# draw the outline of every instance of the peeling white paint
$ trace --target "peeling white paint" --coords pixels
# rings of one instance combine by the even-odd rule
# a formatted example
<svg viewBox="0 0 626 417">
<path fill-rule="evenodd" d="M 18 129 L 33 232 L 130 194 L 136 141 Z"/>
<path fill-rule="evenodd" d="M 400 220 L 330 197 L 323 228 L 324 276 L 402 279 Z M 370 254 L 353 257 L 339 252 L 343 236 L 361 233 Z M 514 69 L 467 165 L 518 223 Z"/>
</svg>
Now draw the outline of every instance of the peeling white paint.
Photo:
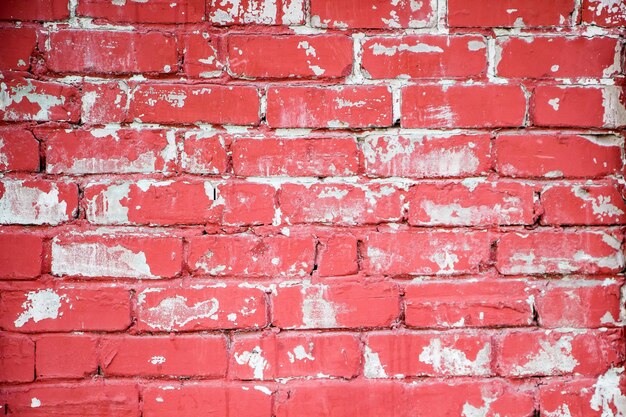
<svg viewBox="0 0 626 417">
<path fill-rule="evenodd" d="M 579 363 L 577 359 L 572 356 L 572 336 L 562 335 L 556 342 L 552 343 L 548 340 L 543 339 L 539 340 L 539 349 L 536 353 L 532 354 L 527 357 L 528 361 L 524 364 L 515 366 L 514 371 L 516 375 L 548 375 L 566 373 L 572 372 Z"/>
<path fill-rule="evenodd" d="M 365 345 L 364 350 L 364 376 L 367 378 L 387 378 L 387 375 L 381 362 L 378 353 L 372 351 L 368 345 Z"/>
<path fill-rule="evenodd" d="M 606 86 L 601 89 L 602 97 L 602 105 L 604 109 L 603 118 L 603 123 L 604 127 L 617 127 L 626 125 L 626 107 L 620 100 L 620 96 L 622 93 L 622 88 L 617 86 Z"/>
<path fill-rule="evenodd" d="M 300 345 L 296 346 L 293 350 L 293 353 L 288 351 L 287 354 L 290 362 L 294 364 L 297 359 L 299 361 L 308 360 L 312 361 L 316 359 L 312 355 L 313 343 L 309 343 L 309 348 L 308 353 L 304 346 Z"/>
<path fill-rule="evenodd" d="M 22 304 L 23 311 L 14 322 L 15 327 L 19 328 L 23 326 L 31 320 L 36 323 L 45 319 L 56 319 L 64 313 L 60 313 L 61 305 L 61 301 L 67 302 L 67 297 L 64 295 L 60 295 L 51 289 L 30 291 L 26 296 L 27 300 Z"/>
<path fill-rule="evenodd" d="M 444 345 L 440 338 L 433 338 L 428 346 L 425 346 L 419 356 L 419 360 L 426 364 L 432 365 L 434 372 L 452 375 L 489 375 L 491 372 L 490 368 L 491 356 L 491 347 L 490 343 L 486 343 L 478 352 L 475 360 L 470 360 L 463 351 Z"/>
<path fill-rule="evenodd" d="M 593 410 L 602 412 L 601 417 L 622 417 L 626 416 L 626 393 L 623 392 L 620 386 L 620 379 L 621 375 L 624 371 L 623 367 L 619 368 L 611 368 L 604 374 L 600 376 L 594 386 L 594 393 L 589 404 Z"/>
<path fill-rule="evenodd" d="M 257 346 L 251 350 L 253 351 L 244 351 L 241 353 L 235 353 L 234 355 L 236 362 L 240 365 L 246 365 L 253 369 L 253 378 L 261 380 L 264 378 L 264 372 L 269 366 L 268 361 L 262 355 L 262 349 L 258 346 Z"/>
<path fill-rule="evenodd" d="M 4 192 L 0 198 L 0 224 L 58 224 L 70 219 L 67 212 L 67 202 L 60 199 L 59 189 L 57 183 L 48 183 L 51 191 L 45 192 L 35 186 L 31 186 L 25 185 L 26 181 L 18 180 L 9 180 L 1 182 L 4 188 Z"/>
<path fill-rule="evenodd" d="M 0 111 L 5 111 L 4 120 L 22 120 L 20 119 L 39 121 L 45 121 L 49 120 L 51 109 L 56 106 L 62 106 L 65 102 L 65 97 L 39 93 L 36 92 L 36 88 L 30 79 L 25 79 L 27 85 L 20 85 L 8 87 L 4 82 L 0 83 Z M 24 100 L 39 106 L 39 110 L 34 114 L 17 114 L 10 110 L 10 106 L 14 104 L 19 104 Z"/>
<path fill-rule="evenodd" d="M 306 328 L 330 328 L 337 327 L 337 318 L 338 306 L 334 303 L 326 299 L 328 286 L 323 284 L 312 284 L 305 282 L 301 287 L 301 292 L 303 296 L 302 309 L 302 313 L 303 323 Z"/>
<path fill-rule="evenodd" d="M 166 362 L 166 358 L 163 356 L 153 356 L 148 362 L 154 365 L 158 365 L 162 364 Z"/>
<path fill-rule="evenodd" d="M 397 45 L 393 45 L 388 47 L 382 44 L 378 43 L 373 44 L 370 48 L 372 51 L 373 55 L 378 56 L 382 55 L 389 56 L 393 56 L 399 52 L 403 52 L 405 51 L 415 53 L 443 53 L 444 51 L 441 47 L 437 46 L 430 45 L 423 43 L 416 42 L 416 45 L 401 44 Z"/>
<path fill-rule="evenodd" d="M 175 295 L 177 296 L 165 298 L 156 306 L 144 309 L 141 313 L 141 319 L 149 326 L 154 329 L 170 331 L 177 328 L 181 328 L 193 321 L 205 318 L 212 318 L 219 309 L 219 302 L 216 298 L 212 298 L 198 302 L 191 306 L 187 305 L 188 301 L 185 296 Z"/>
<path fill-rule="evenodd" d="M 31 400 L 31 408 L 37 408 L 41 406 L 41 402 L 38 398 L 34 397 Z"/>
</svg>

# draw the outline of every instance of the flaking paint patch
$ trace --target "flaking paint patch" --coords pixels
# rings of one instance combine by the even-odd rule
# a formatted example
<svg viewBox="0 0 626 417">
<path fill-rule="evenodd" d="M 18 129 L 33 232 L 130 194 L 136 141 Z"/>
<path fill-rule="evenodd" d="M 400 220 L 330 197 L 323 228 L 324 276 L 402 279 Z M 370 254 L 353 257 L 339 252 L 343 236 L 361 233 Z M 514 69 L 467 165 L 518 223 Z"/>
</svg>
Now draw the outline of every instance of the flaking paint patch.
<svg viewBox="0 0 626 417">
<path fill-rule="evenodd" d="M 604 374 L 600 376 L 594 386 L 594 393 L 589 404 L 593 410 L 602 412 L 601 417 L 622 417 L 626 416 L 626 394 L 621 390 L 620 381 L 621 376 L 624 371 L 624 367 L 618 368 L 611 368 Z"/>
<path fill-rule="evenodd" d="M 338 306 L 334 303 L 326 299 L 328 286 L 323 284 L 312 284 L 305 282 L 300 289 L 303 296 L 302 309 L 303 325 L 308 328 L 329 328 L 338 327 L 337 318 Z"/>
<path fill-rule="evenodd" d="M 307 360 L 313 361 L 315 358 L 312 354 L 313 346 L 313 342 L 309 343 L 309 347 L 308 352 L 303 345 L 299 345 L 294 348 L 292 352 L 287 352 L 290 363 L 295 363 L 296 360 L 300 361 Z"/>
<path fill-rule="evenodd" d="M 601 89 L 602 97 L 602 105 L 604 109 L 603 118 L 603 123 L 604 127 L 617 127 L 626 125 L 626 108 L 623 100 L 626 100 L 626 96 L 623 92 L 622 88 L 617 86 L 606 86 Z"/>
<path fill-rule="evenodd" d="M 378 56 L 382 55 L 389 56 L 393 56 L 400 52 L 425 53 L 443 53 L 444 51 L 441 47 L 437 46 L 429 45 L 424 43 L 416 42 L 415 45 L 403 44 L 395 45 L 388 47 L 379 43 L 375 43 L 369 47 L 372 51 L 373 55 Z"/>
<path fill-rule="evenodd" d="M 60 295 L 52 289 L 44 289 L 46 290 L 31 291 L 26 296 L 26 300 L 22 305 L 23 311 L 14 322 L 15 327 L 19 328 L 23 326 L 31 320 L 36 323 L 45 319 L 55 319 L 62 315 L 60 311 L 62 301 L 67 302 L 67 297 L 64 295 Z"/>
<path fill-rule="evenodd" d="M 387 375 L 381 362 L 378 353 L 373 351 L 368 345 L 364 345 L 364 376 L 367 378 L 387 378 Z"/>
<path fill-rule="evenodd" d="M 71 275 L 93 277 L 106 276 L 140 278 L 157 278 L 152 273 L 148 264 L 145 253 L 141 251 L 135 252 L 120 245 L 110 246 L 97 243 L 70 243 L 61 245 L 55 238 L 52 245 L 52 275 Z"/>
<path fill-rule="evenodd" d="M 234 353 L 235 361 L 240 365 L 246 365 L 253 370 L 253 378 L 261 380 L 264 379 L 264 371 L 270 366 L 267 360 L 262 354 L 262 350 L 258 345 L 250 351 L 244 351 L 241 353 Z"/>
<path fill-rule="evenodd" d="M 498 398 L 487 397 L 483 397 L 484 405 L 480 407 L 473 406 L 467 402 L 464 405 L 462 411 L 462 417 L 486 417 L 490 415 L 489 411 L 491 404 Z"/>
<path fill-rule="evenodd" d="M 532 354 L 527 357 L 528 361 L 524 364 L 515 366 L 514 371 L 516 375 L 528 375 L 559 374 L 572 372 L 579 363 L 577 359 L 572 356 L 572 336 L 562 335 L 554 344 L 547 340 L 539 340 L 539 349 L 536 353 Z"/>
<path fill-rule="evenodd" d="M 193 321 L 208 318 L 213 318 L 218 311 L 219 307 L 219 302 L 216 298 L 212 298 L 198 302 L 189 307 L 187 298 L 183 296 L 177 295 L 163 299 L 158 305 L 146 309 L 141 313 L 142 319 L 147 325 L 154 329 L 170 331 L 184 326 Z"/>
<path fill-rule="evenodd" d="M 591 203 L 593 213 L 597 215 L 602 221 L 605 216 L 612 217 L 618 217 L 624 214 L 622 210 L 612 203 L 611 196 L 604 196 L 600 195 L 594 198 L 586 191 L 584 186 L 580 185 L 576 185 L 571 188 L 575 196 L 583 200 Z"/>
<path fill-rule="evenodd" d="M 39 93 L 35 92 L 36 88 L 30 79 L 26 80 L 27 85 L 20 85 L 9 88 L 5 83 L 0 83 L 0 110 L 5 111 L 4 120 L 18 120 L 23 117 L 29 120 L 38 121 L 46 121 L 49 119 L 50 111 L 53 107 L 65 104 L 65 97 Z M 12 104 L 19 104 L 24 100 L 39 106 L 39 110 L 35 113 L 31 115 L 16 115 L 9 109 Z"/>
<path fill-rule="evenodd" d="M 67 202 L 60 199 L 58 185 L 54 183 L 50 183 L 50 191 L 45 192 L 35 186 L 32 187 L 25 185 L 25 181 L 17 180 L 19 181 L 5 181 L 1 184 L 4 186 L 4 192 L 0 198 L 0 224 L 58 224 L 68 219 L 67 208 Z"/>
<path fill-rule="evenodd" d="M 490 343 L 486 343 L 478 352 L 475 360 L 468 359 L 465 352 L 448 346 L 444 346 L 440 338 L 435 338 L 430 340 L 430 344 L 423 349 L 419 356 L 419 360 L 426 364 L 432 365 L 435 372 L 453 375 L 489 375 L 491 372 L 490 368 L 491 356 L 491 347 Z"/>
<path fill-rule="evenodd" d="M 128 198 L 131 183 L 128 182 L 124 183 L 110 185 L 100 193 L 98 198 L 88 201 L 86 210 L 87 218 L 94 222 L 102 224 L 124 224 L 129 222 L 128 213 L 129 208 L 121 204 L 122 200 Z"/>
</svg>

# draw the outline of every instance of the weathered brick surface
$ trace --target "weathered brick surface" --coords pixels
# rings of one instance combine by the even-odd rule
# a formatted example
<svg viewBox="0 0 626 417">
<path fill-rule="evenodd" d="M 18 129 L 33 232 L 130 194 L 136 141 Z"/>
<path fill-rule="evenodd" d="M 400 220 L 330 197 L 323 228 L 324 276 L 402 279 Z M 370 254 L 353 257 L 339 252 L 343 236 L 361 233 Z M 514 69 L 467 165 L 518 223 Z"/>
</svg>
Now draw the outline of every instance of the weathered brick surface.
<svg viewBox="0 0 626 417">
<path fill-rule="evenodd" d="M 0 0 L 0 415 L 35 417 L 240 417 L 551 417 L 626 417 L 625 163 L 626 91 L 624 86 L 626 6 L 619 0 Z"/>
</svg>

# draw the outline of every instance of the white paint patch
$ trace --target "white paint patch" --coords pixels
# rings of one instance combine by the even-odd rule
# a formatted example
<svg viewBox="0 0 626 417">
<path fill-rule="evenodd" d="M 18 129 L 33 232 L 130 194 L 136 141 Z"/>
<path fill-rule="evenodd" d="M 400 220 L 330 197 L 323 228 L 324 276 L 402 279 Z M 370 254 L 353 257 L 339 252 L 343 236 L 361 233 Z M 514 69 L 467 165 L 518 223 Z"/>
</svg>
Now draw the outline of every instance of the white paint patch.
<svg viewBox="0 0 626 417">
<path fill-rule="evenodd" d="M 473 40 L 468 42 L 468 50 L 473 51 L 478 51 L 486 48 L 488 46 L 482 41 L 477 41 Z"/>
<path fill-rule="evenodd" d="M 162 364 L 166 362 L 166 358 L 163 356 L 153 356 L 148 362 L 154 365 L 158 365 Z"/>
<path fill-rule="evenodd" d="M 143 278 L 157 278 L 151 271 L 144 252 L 140 251 L 136 253 L 120 245 L 110 246 L 99 243 L 69 243 L 61 245 L 55 237 L 52 246 L 52 275 L 71 275 L 93 277 L 109 276 L 116 277 Z"/>
<path fill-rule="evenodd" d="M 475 360 L 468 359 L 465 352 L 448 346 L 444 346 L 440 338 L 435 338 L 430 341 L 430 344 L 423 349 L 419 356 L 419 361 L 433 366 L 433 370 L 438 373 L 461 376 L 466 375 L 490 375 L 491 347 L 490 343 L 486 343 L 478 352 Z"/>
<path fill-rule="evenodd" d="M 611 196 L 604 196 L 600 195 L 594 198 L 586 191 L 584 186 L 580 185 L 576 185 L 571 188 L 576 197 L 591 203 L 593 213 L 597 215 L 602 221 L 605 216 L 610 217 L 618 217 L 624 214 L 623 210 L 622 210 L 611 202 Z"/>
<path fill-rule="evenodd" d="M 624 367 L 619 368 L 611 368 L 604 374 L 600 376 L 594 386 L 595 390 L 590 402 L 590 405 L 593 410 L 602 412 L 601 417 L 622 417 L 626 416 L 626 393 L 623 392 L 620 386 L 620 376 L 624 371 Z"/>
<path fill-rule="evenodd" d="M 41 406 L 41 402 L 38 398 L 34 397 L 31 400 L 31 408 L 37 408 Z"/>
<path fill-rule="evenodd" d="M 178 295 L 163 299 L 158 305 L 146 309 L 141 313 L 142 319 L 151 328 L 170 331 L 177 328 L 181 328 L 193 321 L 207 318 L 211 318 L 218 312 L 219 306 L 219 301 L 215 298 L 211 298 L 207 300 L 198 302 L 191 306 L 187 306 L 188 298 Z"/>
<path fill-rule="evenodd" d="M 558 112 L 560 104 L 559 106 L 560 99 L 558 98 L 554 98 L 549 100 L 548 99 L 548 103 L 556 112 L 557 110 Z"/>
<path fill-rule="evenodd" d="M 517 365 L 513 371 L 518 375 L 551 375 L 571 372 L 579 363 L 572 355 L 572 336 L 563 335 L 553 344 L 546 340 L 539 340 L 540 348 L 535 354 L 529 355 L 528 360 L 524 365 Z"/>
<path fill-rule="evenodd" d="M 604 127 L 617 127 L 626 125 L 626 107 L 620 100 L 620 96 L 623 88 L 616 86 L 606 86 L 602 88 L 602 103 L 604 110 L 603 121 Z"/>
<path fill-rule="evenodd" d="M 124 224 L 129 222 L 128 215 L 128 207 L 122 205 L 121 200 L 127 198 L 130 191 L 130 187 L 131 183 L 114 184 L 110 185 L 99 194 L 98 197 L 87 201 L 86 213 L 89 220 L 95 223 L 104 224 Z"/>
<path fill-rule="evenodd" d="M 463 407 L 462 413 L 462 417 L 487 417 L 491 414 L 489 413 L 491 404 L 498 398 L 492 398 L 486 397 L 482 399 L 484 400 L 484 405 L 480 407 L 476 407 L 466 402 Z M 500 414 L 496 414 L 497 417 Z"/>
<path fill-rule="evenodd" d="M 268 362 L 262 355 L 262 350 L 258 345 L 251 351 L 245 351 L 240 354 L 236 353 L 234 354 L 236 362 L 240 365 L 246 365 L 253 369 L 253 375 L 254 379 L 258 379 L 262 380 L 264 377 L 264 370 L 268 368 Z"/>
<path fill-rule="evenodd" d="M 27 294 L 27 299 L 22 305 L 23 311 L 14 322 L 15 327 L 20 328 L 31 320 L 36 323 L 45 319 L 55 319 L 62 315 L 59 311 L 61 307 L 61 301 L 67 302 L 66 296 L 57 294 L 53 289 L 46 289 L 44 290 L 32 291 Z"/>
<path fill-rule="evenodd" d="M 272 393 L 272 391 L 268 388 L 264 386 L 260 386 L 256 385 L 255 384 L 254 389 L 263 393 L 267 395 L 271 395 Z"/>
<path fill-rule="evenodd" d="M 312 285 L 306 281 L 301 288 L 301 292 L 303 296 L 302 309 L 302 314 L 304 327 L 309 328 L 330 328 L 337 327 L 337 321 L 336 317 L 338 310 L 338 306 L 326 299 L 328 286 L 323 284 Z"/>
<path fill-rule="evenodd" d="M 367 378 L 387 378 L 387 375 L 381 362 L 378 353 L 372 351 L 369 346 L 365 345 L 364 350 L 364 376 Z"/>
<path fill-rule="evenodd" d="M 388 47 L 378 43 L 373 44 L 370 48 L 372 51 L 373 55 L 378 56 L 382 55 L 389 56 L 393 56 L 399 52 L 403 52 L 405 51 L 415 53 L 442 53 L 445 51 L 440 47 L 417 42 L 415 45 L 401 44 Z"/>
<path fill-rule="evenodd" d="M 0 83 L 0 110 L 5 112 L 4 116 L 4 120 L 22 120 L 45 121 L 49 120 L 50 111 L 53 107 L 65 104 L 65 97 L 39 93 L 35 92 L 36 88 L 30 79 L 25 79 L 27 85 L 18 85 L 9 88 L 5 83 Z M 24 100 L 39 106 L 37 113 L 31 115 L 29 114 L 15 113 L 9 109 L 12 104 L 19 104 Z"/>
<path fill-rule="evenodd" d="M 50 224 L 55 225 L 70 219 L 67 213 L 67 203 L 60 199 L 58 185 L 54 183 L 50 183 L 50 191 L 45 192 L 35 186 L 30 186 L 24 185 L 26 181 L 16 180 L 18 181 L 9 180 L 1 182 L 4 187 L 4 192 L 0 199 L 0 224 Z"/>
<path fill-rule="evenodd" d="M 312 355 L 313 344 L 310 342 L 308 353 L 304 346 L 300 345 L 296 346 L 293 350 L 293 352 L 287 352 L 290 363 L 295 363 L 296 360 L 300 361 L 304 360 L 308 360 L 312 361 L 316 359 Z"/>
</svg>

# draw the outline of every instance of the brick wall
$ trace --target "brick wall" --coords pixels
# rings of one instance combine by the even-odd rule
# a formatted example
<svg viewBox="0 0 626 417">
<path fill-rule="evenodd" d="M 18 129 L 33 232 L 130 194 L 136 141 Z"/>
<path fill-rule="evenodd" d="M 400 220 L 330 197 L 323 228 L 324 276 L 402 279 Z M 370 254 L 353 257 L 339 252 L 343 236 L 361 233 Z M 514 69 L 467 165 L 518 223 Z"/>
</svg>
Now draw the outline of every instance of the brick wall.
<svg viewBox="0 0 626 417">
<path fill-rule="evenodd" d="M 312 416 L 617 417 L 626 415 L 624 249 L 626 214 L 624 182 L 624 33 L 626 4 L 616 0 L 209 0 L 2 0 L 0 6 L 0 352 L 0 414 L 12 416 L 185 416 L 305 417 Z"/>
</svg>

